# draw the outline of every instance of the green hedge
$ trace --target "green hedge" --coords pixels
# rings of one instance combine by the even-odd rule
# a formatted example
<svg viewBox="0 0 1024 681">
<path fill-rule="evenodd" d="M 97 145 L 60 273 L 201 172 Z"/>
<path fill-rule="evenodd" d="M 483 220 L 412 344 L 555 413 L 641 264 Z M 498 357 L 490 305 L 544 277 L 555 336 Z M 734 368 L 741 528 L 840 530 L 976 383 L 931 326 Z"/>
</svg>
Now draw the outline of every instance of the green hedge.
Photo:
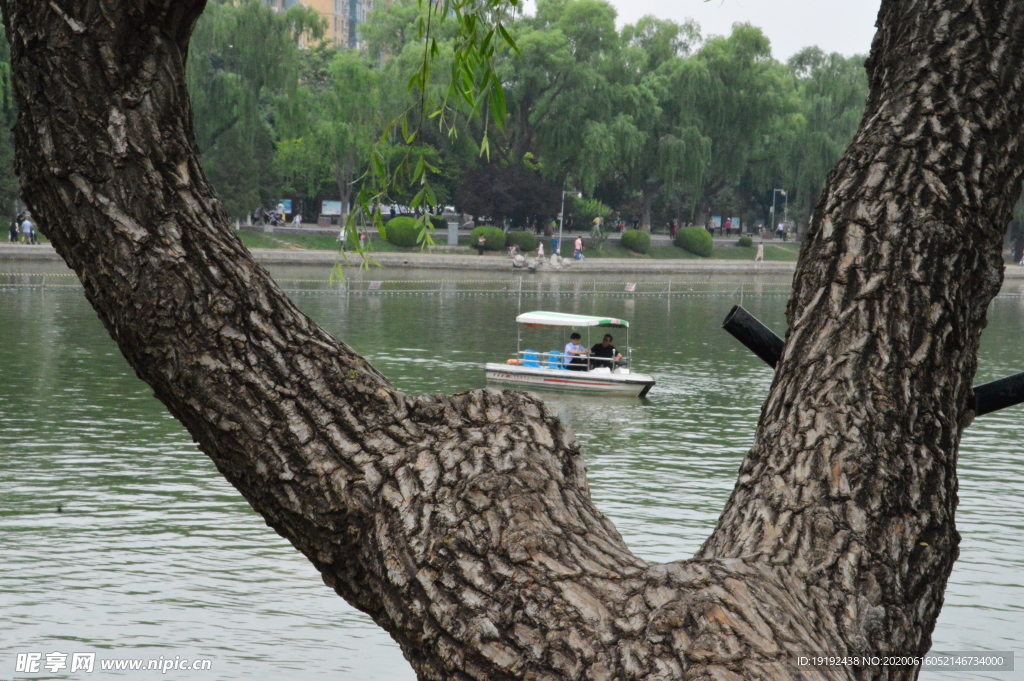
<svg viewBox="0 0 1024 681">
<path fill-rule="evenodd" d="M 748 248 L 752 246 L 753 242 L 751 236 L 741 236 L 737 242 L 737 246 L 742 247 Z"/>
<path fill-rule="evenodd" d="M 650 234 L 640 230 L 628 230 L 623 233 L 621 237 L 621 246 L 633 252 L 643 254 L 650 254 L 651 238 Z"/>
<path fill-rule="evenodd" d="M 677 234 L 675 240 L 675 245 L 697 255 L 704 257 L 708 257 L 712 254 L 713 248 L 713 241 L 710 233 L 705 228 L 694 226 L 682 228 Z"/>
<path fill-rule="evenodd" d="M 416 220 L 411 217 L 399 216 L 388 221 L 385 226 L 386 236 L 386 240 L 393 245 L 401 247 L 413 247 L 417 246 L 417 242 L 418 230 L 416 226 Z"/>
<path fill-rule="evenodd" d="M 507 234 L 505 242 L 506 246 L 517 245 L 523 253 L 536 251 L 538 247 L 538 240 L 534 234 L 526 231 L 515 231 Z M 475 247 L 475 239 L 473 244 Z"/>
<path fill-rule="evenodd" d="M 505 234 L 501 229 L 491 226 L 480 226 L 471 231 L 470 245 L 474 250 L 477 246 L 478 239 L 482 234 L 486 240 L 485 250 L 495 251 L 502 250 L 505 246 Z"/>
</svg>

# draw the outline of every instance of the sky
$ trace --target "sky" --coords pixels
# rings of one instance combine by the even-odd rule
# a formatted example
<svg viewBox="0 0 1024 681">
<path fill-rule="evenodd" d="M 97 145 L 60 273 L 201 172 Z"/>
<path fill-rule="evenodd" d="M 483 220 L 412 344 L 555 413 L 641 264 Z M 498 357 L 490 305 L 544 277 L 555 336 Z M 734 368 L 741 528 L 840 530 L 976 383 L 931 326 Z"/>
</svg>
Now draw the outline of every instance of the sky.
<svg viewBox="0 0 1024 681">
<path fill-rule="evenodd" d="M 847 56 L 868 53 L 875 30 L 874 26 L 881 0 L 709 0 L 609 0 L 619 13 L 619 26 L 632 23 L 647 14 L 680 22 L 692 17 L 700 25 L 702 35 L 728 35 L 735 22 L 747 22 L 762 29 L 771 41 L 774 58 L 784 61 L 806 46 L 816 45 L 826 52 L 838 52 Z"/>
</svg>

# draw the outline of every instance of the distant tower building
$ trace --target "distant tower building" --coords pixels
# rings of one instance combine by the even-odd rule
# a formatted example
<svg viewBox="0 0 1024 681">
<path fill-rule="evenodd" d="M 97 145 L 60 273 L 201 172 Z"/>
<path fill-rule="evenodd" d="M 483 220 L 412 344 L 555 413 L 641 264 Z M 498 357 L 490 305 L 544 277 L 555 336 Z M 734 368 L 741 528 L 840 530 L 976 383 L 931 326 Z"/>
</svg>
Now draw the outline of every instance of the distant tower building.
<svg viewBox="0 0 1024 681">
<path fill-rule="evenodd" d="M 354 49 L 361 45 L 358 28 L 361 23 L 365 22 L 368 14 L 373 8 L 374 0 L 265 0 L 270 7 L 276 11 L 284 11 L 301 1 L 305 5 L 315 9 L 324 17 L 328 24 L 326 38 L 335 45 Z"/>
</svg>

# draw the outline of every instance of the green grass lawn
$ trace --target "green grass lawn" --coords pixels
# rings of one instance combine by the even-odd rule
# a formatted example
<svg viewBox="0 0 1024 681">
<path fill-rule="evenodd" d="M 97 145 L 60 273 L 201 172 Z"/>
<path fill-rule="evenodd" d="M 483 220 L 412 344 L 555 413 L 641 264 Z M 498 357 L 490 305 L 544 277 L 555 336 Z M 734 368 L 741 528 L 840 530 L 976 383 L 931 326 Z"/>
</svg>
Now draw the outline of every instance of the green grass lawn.
<svg viewBox="0 0 1024 681">
<path fill-rule="evenodd" d="M 240 238 L 248 248 L 264 248 L 275 249 L 294 248 L 312 250 L 337 250 L 339 244 L 334 236 L 268 234 L 260 232 L 238 231 Z M 676 246 L 653 247 L 649 255 L 636 254 L 624 248 L 606 243 L 598 253 L 593 246 L 585 245 L 586 258 L 659 259 L 703 259 Z M 765 242 L 765 261 L 796 262 L 799 246 L 796 242 Z M 753 260 L 757 251 L 757 241 L 749 248 L 716 245 L 710 259 L 729 260 Z M 370 240 L 374 252 L 398 252 L 413 253 L 420 252 L 419 247 L 407 248 L 395 246 L 377 238 Z M 456 254 L 476 254 L 468 236 L 459 240 L 461 249 L 442 252 Z M 573 256 L 573 240 L 567 237 L 561 249 L 562 256 L 568 258 Z M 485 252 L 485 256 L 505 256 L 506 251 Z M 444 245 L 444 235 L 438 234 L 435 240 L 438 245 Z M 546 242 L 546 253 L 551 254 Z"/>
<path fill-rule="evenodd" d="M 729 246 L 715 246 L 710 258 L 703 258 L 675 246 L 662 246 L 652 247 L 650 255 L 640 255 L 623 248 L 606 244 L 599 253 L 592 248 L 585 247 L 584 252 L 587 258 L 659 259 L 693 259 L 744 260 L 753 261 L 757 252 L 756 242 L 751 248 L 744 248 Z M 765 242 L 765 261 L 796 262 L 800 245 L 793 242 L 775 244 Z M 572 257 L 573 251 L 568 244 L 562 250 L 563 257 Z"/>
</svg>

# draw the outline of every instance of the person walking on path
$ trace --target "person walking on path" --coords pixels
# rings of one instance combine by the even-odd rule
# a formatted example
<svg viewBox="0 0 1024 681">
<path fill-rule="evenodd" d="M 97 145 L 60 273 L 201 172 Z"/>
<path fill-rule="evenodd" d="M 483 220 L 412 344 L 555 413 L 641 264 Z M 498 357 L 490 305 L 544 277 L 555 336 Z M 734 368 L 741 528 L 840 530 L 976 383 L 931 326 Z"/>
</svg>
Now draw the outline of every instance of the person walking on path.
<svg viewBox="0 0 1024 681">
<path fill-rule="evenodd" d="M 292 226 L 297 228 L 301 227 L 302 218 L 301 214 L 297 213 L 294 216 Z"/>
<path fill-rule="evenodd" d="M 347 245 L 348 229 L 347 224 L 343 224 L 341 228 L 339 233 L 338 240 L 340 243 L 340 251 L 347 251 Z"/>
<path fill-rule="evenodd" d="M 486 244 L 486 238 L 484 235 L 480 235 L 477 240 L 476 247 L 478 251 L 478 255 L 483 256 Z"/>
<path fill-rule="evenodd" d="M 22 242 L 30 244 L 35 243 L 34 230 L 34 225 L 27 216 L 21 225 L 21 232 Z"/>
<path fill-rule="evenodd" d="M 764 262 L 764 243 L 759 243 L 757 253 L 754 259 L 755 262 Z"/>
<path fill-rule="evenodd" d="M 583 255 L 583 242 L 581 237 L 577 237 L 575 241 L 575 247 L 574 260 L 582 260 L 584 256 Z"/>
<path fill-rule="evenodd" d="M 19 238 L 19 221 L 20 216 L 16 216 L 12 222 L 9 229 L 9 241 L 12 243 L 17 243 Z"/>
</svg>

